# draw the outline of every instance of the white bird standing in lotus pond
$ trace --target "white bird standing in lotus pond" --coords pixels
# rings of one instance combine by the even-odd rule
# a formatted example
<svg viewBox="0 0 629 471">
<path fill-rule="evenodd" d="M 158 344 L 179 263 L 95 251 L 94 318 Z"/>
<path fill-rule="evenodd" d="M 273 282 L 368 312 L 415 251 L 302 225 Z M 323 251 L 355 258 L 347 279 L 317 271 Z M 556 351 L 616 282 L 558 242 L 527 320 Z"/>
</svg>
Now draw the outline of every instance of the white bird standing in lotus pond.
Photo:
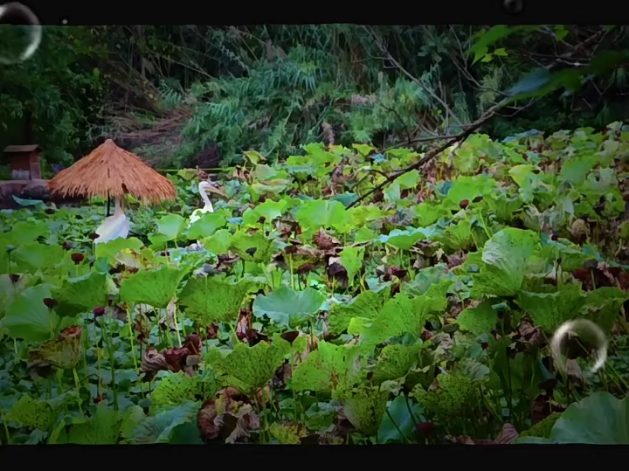
<svg viewBox="0 0 629 471">
<path fill-rule="evenodd" d="M 198 186 L 199 193 L 204 202 L 204 207 L 194 210 L 189 221 L 188 227 L 190 227 L 206 213 L 214 213 L 214 208 L 208 196 L 207 191 L 212 192 L 228 199 L 228 196 L 209 182 L 207 181 L 201 181 Z M 192 244 L 190 247 L 191 250 L 198 250 L 203 248 L 203 245 L 200 240 L 197 240 L 196 244 Z"/>
<path fill-rule="evenodd" d="M 200 219 L 204 213 L 213 213 L 214 209 L 212 204 L 209 198 L 207 193 L 208 191 L 217 194 L 226 198 L 229 198 L 223 192 L 207 181 L 201 181 L 198 186 L 199 193 L 204 202 L 204 207 L 194 210 L 190 218 L 189 226 Z"/>
<path fill-rule="evenodd" d="M 94 232 L 100 236 L 94 240 L 94 244 L 104 243 L 119 238 L 127 238 L 130 231 L 130 221 L 126 216 L 122 207 L 120 198 L 116 197 L 115 199 L 115 207 L 114 214 L 111 216 L 106 218 L 104 222 Z"/>
</svg>

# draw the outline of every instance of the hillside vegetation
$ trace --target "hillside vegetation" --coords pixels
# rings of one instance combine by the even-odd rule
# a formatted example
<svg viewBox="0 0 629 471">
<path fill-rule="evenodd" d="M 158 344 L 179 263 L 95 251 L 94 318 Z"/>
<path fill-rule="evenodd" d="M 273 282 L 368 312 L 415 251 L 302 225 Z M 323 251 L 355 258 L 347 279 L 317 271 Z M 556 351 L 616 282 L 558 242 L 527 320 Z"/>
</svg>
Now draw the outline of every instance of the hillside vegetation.
<svg viewBox="0 0 629 471">
<path fill-rule="evenodd" d="M 368 27 L 338 24 L 334 25 L 263 25 L 248 27 L 170 26 L 45 27 L 39 53 L 25 62 L 0 68 L 2 146 L 32 139 L 43 146 L 47 162 L 68 164 L 87 153 L 99 140 L 110 137 L 163 168 L 190 166 L 213 167 L 242 161 L 242 152 L 254 149 L 272 159 L 296 153 L 301 145 L 321 141 L 349 146 L 357 142 L 385 148 L 395 145 L 421 146 L 437 136 L 455 134 L 511 95 L 523 95 L 482 126 L 482 130 L 497 140 L 531 129 L 549 132 L 586 126 L 602 129 L 607 123 L 625 119 L 627 79 L 625 66 L 627 42 L 624 27 L 594 26 L 561 26 L 507 27 L 458 26 Z M 527 85 L 513 90 L 515 83 L 528 76 Z"/>
</svg>

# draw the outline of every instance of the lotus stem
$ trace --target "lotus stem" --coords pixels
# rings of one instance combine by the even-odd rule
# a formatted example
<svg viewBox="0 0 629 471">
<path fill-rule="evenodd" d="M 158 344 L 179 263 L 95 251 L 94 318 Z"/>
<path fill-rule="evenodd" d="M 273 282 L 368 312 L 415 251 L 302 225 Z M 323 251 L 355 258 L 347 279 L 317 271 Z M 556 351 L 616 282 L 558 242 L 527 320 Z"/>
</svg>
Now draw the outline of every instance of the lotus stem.
<svg viewBox="0 0 629 471">
<path fill-rule="evenodd" d="M 1 408 L 0 410 L 0 419 L 2 419 L 3 425 L 5 431 L 6 441 L 6 445 L 9 445 L 10 443 L 10 434 L 8 426 L 6 420 L 3 415 Z"/>
<path fill-rule="evenodd" d="M 164 332 L 169 345 L 172 348 L 174 348 L 174 345 L 171 333 L 168 316 L 168 312 L 166 308 L 165 311 L 165 322 L 166 328 Z"/>
<path fill-rule="evenodd" d="M 180 347 L 182 346 L 182 342 L 180 333 L 178 320 L 177 315 L 177 308 L 175 307 L 173 311 L 173 318 L 177 337 L 179 346 Z M 183 324 L 182 327 L 183 329 Z"/>
<path fill-rule="evenodd" d="M 79 409 L 80 414 L 82 418 L 86 418 L 83 412 L 81 404 L 82 402 L 80 395 L 80 384 L 76 368 L 72 369 L 76 389 L 77 395 L 77 405 Z"/>
<path fill-rule="evenodd" d="M 87 369 L 88 364 L 87 359 L 87 351 L 89 347 L 89 332 L 87 328 L 87 324 L 85 324 L 85 328 L 82 335 L 83 339 L 83 365 L 84 369 Z"/>
<path fill-rule="evenodd" d="M 138 375 L 140 374 L 137 360 L 136 355 L 133 339 L 133 332 L 131 318 L 131 313 L 128 307 L 127 309 L 127 317 L 129 332 L 129 338 L 132 356 L 135 370 Z"/>
<path fill-rule="evenodd" d="M 293 263 L 292 256 L 290 253 L 288 256 L 289 260 L 290 278 L 290 283 L 292 288 L 295 289 L 294 278 L 293 271 L 294 273 L 293 267 Z"/>
<path fill-rule="evenodd" d="M 105 322 L 107 329 L 107 335 L 106 337 L 101 326 L 101 333 L 103 341 L 107 336 L 107 347 L 109 358 L 111 374 L 112 374 L 112 388 L 114 399 L 114 410 L 118 411 L 119 408 L 118 401 L 116 385 L 115 368 L 115 359 L 113 353 L 113 344 L 111 340 L 111 331 L 108 324 L 107 319 L 103 318 L 101 322 Z"/>
<path fill-rule="evenodd" d="M 100 348 L 97 344 L 96 346 L 97 364 L 98 377 L 97 390 L 98 395 L 100 396 L 102 389 L 102 382 L 101 361 L 101 353 Z"/>
<path fill-rule="evenodd" d="M 406 436 L 392 416 L 390 412 L 388 406 L 386 409 L 386 414 L 393 425 L 400 435 L 408 444 L 412 444 L 412 441 Z"/>
</svg>

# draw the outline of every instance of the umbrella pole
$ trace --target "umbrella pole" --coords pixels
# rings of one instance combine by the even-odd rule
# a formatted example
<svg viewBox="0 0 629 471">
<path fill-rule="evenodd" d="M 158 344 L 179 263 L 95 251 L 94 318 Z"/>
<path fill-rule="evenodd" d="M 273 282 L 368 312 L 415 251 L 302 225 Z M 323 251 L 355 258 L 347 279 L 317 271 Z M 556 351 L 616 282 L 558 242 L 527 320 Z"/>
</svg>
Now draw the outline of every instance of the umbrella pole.
<svg viewBox="0 0 629 471">
<path fill-rule="evenodd" d="M 111 200 L 109 195 L 108 193 L 107 202 L 107 206 L 106 217 L 109 217 L 110 215 L 110 206 Z"/>
</svg>

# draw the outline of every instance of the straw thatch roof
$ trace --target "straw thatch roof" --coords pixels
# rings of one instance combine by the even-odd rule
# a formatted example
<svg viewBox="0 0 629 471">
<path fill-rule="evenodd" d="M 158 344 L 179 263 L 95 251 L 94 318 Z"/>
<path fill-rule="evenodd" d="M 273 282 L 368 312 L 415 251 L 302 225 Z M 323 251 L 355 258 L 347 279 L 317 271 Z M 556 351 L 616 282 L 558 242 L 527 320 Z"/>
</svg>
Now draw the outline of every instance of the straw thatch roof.
<svg viewBox="0 0 629 471">
<path fill-rule="evenodd" d="M 146 164 L 137 156 L 118 147 L 112 140 L 108 139 L 88 155 L 55 176 L 48 184 L 51 192 L 66 197 L 120 197 L 127 193 L 148 202 L 154 203 L 166 200 L 172 200 L 176 198 L 176 190 L 172 182 L 158 173 Z"/>
</svg>

